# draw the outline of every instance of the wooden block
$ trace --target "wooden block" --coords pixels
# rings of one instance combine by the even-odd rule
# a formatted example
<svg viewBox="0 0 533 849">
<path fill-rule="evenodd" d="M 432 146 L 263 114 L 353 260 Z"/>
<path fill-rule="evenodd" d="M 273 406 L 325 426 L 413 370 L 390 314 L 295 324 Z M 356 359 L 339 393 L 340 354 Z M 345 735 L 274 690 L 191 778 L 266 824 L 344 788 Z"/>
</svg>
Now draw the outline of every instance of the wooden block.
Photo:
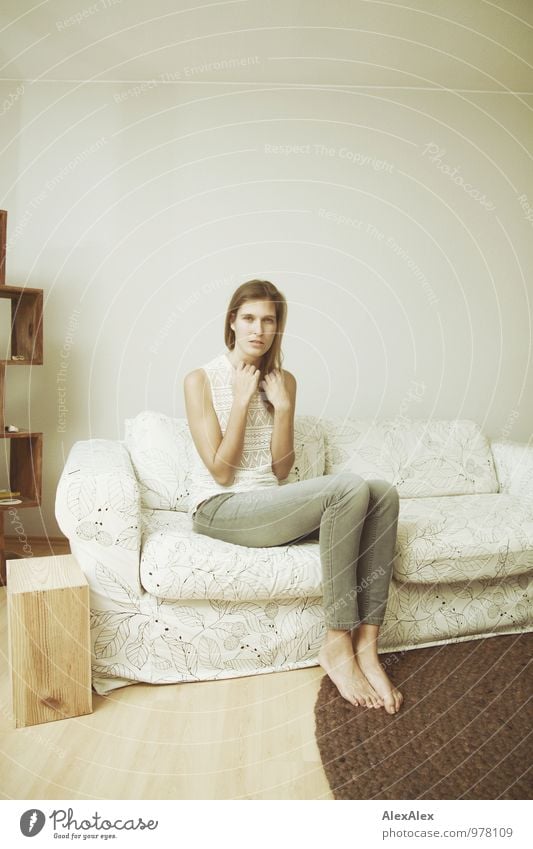
<svg viewBox="0 0 533 849">
<path fill-rule="evenodd" d="M 72 555 L 7 560 L 8 632 L 12 688 L 12 704 L 17 728 L 92 713 L 89 589 L 86 578 Z"/>
</svg>

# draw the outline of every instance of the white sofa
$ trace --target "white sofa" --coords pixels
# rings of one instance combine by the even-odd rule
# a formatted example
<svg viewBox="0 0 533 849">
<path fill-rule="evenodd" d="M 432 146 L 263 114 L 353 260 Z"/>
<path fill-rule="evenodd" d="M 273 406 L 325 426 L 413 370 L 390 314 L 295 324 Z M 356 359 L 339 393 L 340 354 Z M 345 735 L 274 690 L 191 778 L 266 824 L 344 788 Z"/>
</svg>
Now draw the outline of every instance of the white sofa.
<svg viewBox="0 0 533 849">
<path fill-rule="evenodd" d="M 126 423 L 124 440 L 91 439 L 73 444 L 57 488 L 56 518 L 90 584 L 94 690 L 101 694 L 134 682 L 173 683 L 233 677 L 313 666 L 324 634 L 318 536 L 282 546 L 262 548 L 238 546 L 194 533 L 188 513 L 189 468 L 194 447 L 186 421 L 146 410 Z M 286 483 L 345 470 L 395 483 L 401 499 L 394 570 L 386 614 L 377 645 L 381 653 L 533 630 L 532 586 L 533 560 L 533 447 L 506 441 L 490 443 L 473 421 L 317 419 L 311 416 L 295 417 L 295 464 Z"/>
</svg>

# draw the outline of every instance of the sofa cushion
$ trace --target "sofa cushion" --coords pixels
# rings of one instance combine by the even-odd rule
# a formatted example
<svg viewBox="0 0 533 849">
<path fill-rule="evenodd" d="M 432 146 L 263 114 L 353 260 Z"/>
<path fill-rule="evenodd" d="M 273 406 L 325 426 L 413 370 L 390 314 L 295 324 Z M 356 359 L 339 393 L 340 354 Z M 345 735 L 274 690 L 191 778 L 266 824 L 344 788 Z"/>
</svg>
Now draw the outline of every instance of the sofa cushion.
<svg viewBox="0 0 533 849">
<path fill-rule="evenodd" d="M 139 413 L 132 419 L 125 419 L 125 445 L 128 450 L 135 473 L 140 486 L 142 507 L 148 507 L 184 511 L 188 511 L 189 470 L 191 466 L 193 446 L 186 418 L 174 418 L 155 411 L 147 410 Z"/>
<path fill-rule="evenodd" d="M 323 475 L 325 468 L 325 441 L 323 428 L 320 421 L 317 417 L 309 415 L 295 415 L 294 426 L 294 443 L 295 459 L 289 475 L 279 485 L 285 485 L 299 481 L 311 479 Z"/>
<path fill-rule="evenodd" d="M 394 572 L 395 579 L 405 583 L 434 584 L 461 582 L 471 580 L 500 578 L 504 583 L 507 576 L 524 574 L 533 570 L 533 499 L 501 494 L 481 494 L 452 497 L 437 497 L 401 500 L 397 539 L 397 555 Z"/>
<path fill-rule="evenodd" d="M 365 479 L 380 478 L 393 482 L 401 497 L 405 498 L 498 492 L 499 485 L 488 440 L 475 422 L 468 420 L 445 421 L 435 420 L 386 419 L 379 421 L 356 419 L 321 419 L 325 434 L 326 450 L 325 474 L 333 474 L 342 471 L 353 471 Z"/>
<path fill-rule="evenodd" d="M 194 532 L 190 518 L 176 511 L 142 510 L 142 549 L 140 569 L 141 583 L 147 592 L 161 599 L 229 599 L 234 600 L 296 598 L 321 595 L 321 570 L 319 548 L 316 539 L 272 547 L 256 548 L 235 545 Z"/>
<path fill-rule="evenodd" d="M 130 456 L 140 488 L 142 507 L 187 512 L 189 508 L 190 472 L 195 449 L 186 418 L 173 418 L 155 411 L 147 410 L 141 412 L 134 418 L 125 420 L 125 444 Z M 323 431 L 318 419 L 313 416 L 296 416 L 294 426 L 295 461 L 288 477 L 281 485 L 320 476 L 324 473 L 325 459 L 325 448 Z"/>
<path fill-rule="evenodd" d="M 146 591 L 161 599 L 246 599 L 322 597 L 322 576 L 318 537 L 284 545 L 260 548 L 238 546 L 194 532 L 189 517 L 174 511 L 142 510 L 141 582 Z M 474 496 L 440 497 L 401 500 L 393 577 L 401 583 L 440 585 L 501 578 L 528 573 L 533 569 L 533 500 L 499 494 L 483 494 Z"/>
</svg>

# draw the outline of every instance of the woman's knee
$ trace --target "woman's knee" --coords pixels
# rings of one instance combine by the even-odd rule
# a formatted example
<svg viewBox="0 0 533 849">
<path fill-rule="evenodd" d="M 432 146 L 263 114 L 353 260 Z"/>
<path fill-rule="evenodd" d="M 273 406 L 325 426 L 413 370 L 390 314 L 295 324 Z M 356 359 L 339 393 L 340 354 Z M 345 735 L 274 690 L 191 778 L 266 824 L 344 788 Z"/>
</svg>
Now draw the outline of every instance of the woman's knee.
<svg viewBox="0 0 533 849">
<path fill-rule="evenodd" d="M 383 508 L 387 507 L 390 509 L 399 510 L 399 494 L 395 485 L 389 481 L 381 479 L 378 480 L 369 480 L 368 483 L 371 495 L 373 500 L 378 502 Z"/>
</svg>

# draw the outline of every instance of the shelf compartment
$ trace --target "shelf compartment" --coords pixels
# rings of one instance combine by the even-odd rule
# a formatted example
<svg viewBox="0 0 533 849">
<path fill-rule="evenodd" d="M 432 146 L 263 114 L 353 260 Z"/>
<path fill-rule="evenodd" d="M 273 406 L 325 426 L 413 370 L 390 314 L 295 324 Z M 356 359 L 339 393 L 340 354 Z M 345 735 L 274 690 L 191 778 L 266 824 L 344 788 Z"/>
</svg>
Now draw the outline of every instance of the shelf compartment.
<svg viewBox="0 0 533 849">
<path fill-rule="evenodd" d="M 3 460 L 5 471 L 9 467 L 8 485 L 4 488 L 21 492 L 20 496 L 13 496 L 21 499 L 21 503 L 17 505 L 0 505 L 4 509 L 11 507 L 21 508 L 39 506 L 41 502 L 42 474 L 42 456 L 43 434 L 35 432 L 21 431 L 17 433 L 6 433 L 0 434 L 0 438 L 7 440 L 4 444 L 3 451 Z"/>
<path fill-rule="evenodd" d="M 11 300 L 11 356 L 23 356 L 24 360 L 14 360 L 6 358 L 0 361 L 8 365 L 16 365 L 43 364 L 43 291 L 39 289 L 4 285 L 0 285 L 0 298 Z"/>
</svg>

